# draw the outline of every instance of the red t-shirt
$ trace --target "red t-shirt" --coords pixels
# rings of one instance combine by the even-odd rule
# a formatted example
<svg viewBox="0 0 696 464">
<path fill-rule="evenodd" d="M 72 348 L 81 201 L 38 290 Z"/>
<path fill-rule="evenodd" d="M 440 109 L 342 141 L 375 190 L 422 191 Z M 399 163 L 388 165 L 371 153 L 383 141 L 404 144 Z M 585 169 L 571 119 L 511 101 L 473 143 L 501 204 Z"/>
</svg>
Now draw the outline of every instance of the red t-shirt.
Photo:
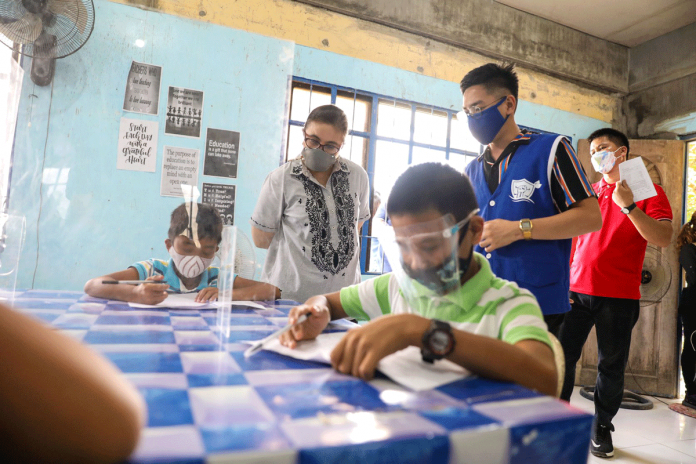
<svg viewBox="0 0 696 464">
<path fill-rule="evenodd" d="M 627 215 L 621 212 L 619 206 L 611 199 L 616 184 L 608 184 L 603 180 L 593 185 L 598 198 L 603 221 L 602 228 L 598 231 L 578 237 L 570 271 L 570 291 L 596 296 L 631 299 L 640 299 L 640 290 L 641 272 L 647 244 Z M 657 195 L 635 203 L 637 207 L 653 219 L 672 221 L 672 211 L 667 198 L 662 188 L 655 184 Z"/>
</svg>

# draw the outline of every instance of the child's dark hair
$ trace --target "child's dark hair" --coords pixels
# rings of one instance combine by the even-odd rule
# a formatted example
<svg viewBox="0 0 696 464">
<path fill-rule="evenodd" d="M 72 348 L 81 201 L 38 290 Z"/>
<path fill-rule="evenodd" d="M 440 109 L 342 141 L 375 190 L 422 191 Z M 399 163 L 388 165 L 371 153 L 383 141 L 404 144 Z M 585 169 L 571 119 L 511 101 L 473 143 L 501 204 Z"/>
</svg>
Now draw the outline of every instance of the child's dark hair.
<svg viewBox="0 0 696 464">
<path fill-rule="evenodd" d="M 198 239 L 208 238 L 212 238 L 221 243 L 223 222 L 220 214 L 215 207 L 204 203 L 197 203 L 198 212 L 196 218 L 198 233 Z M 187 230 L 189 226 L 189 216 L 186 209 L 186 203 L 179 206 L 172 212 L 168 234 L 169 239 L 173 241 L 176 237 Z"/>
<path fill-rule="evenodd" d="M 464 220 L 478 205 L 474 190 L 468 176 L 459 172 L 450 166 L 439 163 L 430 162 L 411 166 L 398 178 L 389 196 L 387 207 L 387 212 L 390 216 L 402 214 L 416 214 L 424 212 L 430 209 L 435 209 L 444 215 L 452 214 L 457 222 Z"/>
<path fill-rule="evenodd" d="M 311 122 L 315 122 L 329 124 L 341 132 L 345 136 L 348 131 L 348 123 L 347 118 L 342 109 L 334 105 L 324 105 L 316 108 L 310 113 L 305 124 L 305 128 Z"/>
<path fill-rule="evenodd" d="M 462 94 L 470 87 L 477 85 L 482 85 L 490 95 L 502 89 L 510 93 L 518 100 L 519 81 L 516 73 L 514 70 L 514 64 L 510 63 L 500 65 L 493 63 L 489 63 L 472 70 L 465 75 L 460 84 Z"/>
<path fill-rule="evenodd" d="M 594 140 L 601 137 L 605 137 L 619 148 L 623 146 L 627 147 L 627 155 L 630 151 L 629 142 L 627 136 L 621 132 L 615 129 L 609 128 L 604 128 L 595 131 L 588 137 L 588 141 L 590 144 Z"/>
</svg>

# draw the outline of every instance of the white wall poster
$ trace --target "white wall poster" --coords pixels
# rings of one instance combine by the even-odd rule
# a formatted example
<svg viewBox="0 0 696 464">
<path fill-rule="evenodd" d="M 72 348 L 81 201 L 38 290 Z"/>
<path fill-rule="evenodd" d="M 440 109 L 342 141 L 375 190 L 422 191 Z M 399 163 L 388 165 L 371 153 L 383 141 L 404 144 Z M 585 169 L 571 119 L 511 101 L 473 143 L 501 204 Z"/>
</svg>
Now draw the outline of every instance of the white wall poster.
<svg viewBox="0 0 696 464">
<path fill-rule="evenodd" d="M 117 169 L 138 171 L 155 172 L 156 168 L 157 145 L 158 141 L 158 122 L 125 118 L 121 118 L 118 144 Z"/>
<path fill-rule="evenodd" d="M 165 129 L 165 134 L 199 138 L 201 129 L 202 112 L 204 92 L 200 91 L 170 86 L 168 94 L 167 113 Z"/>
<path fill-rule="evenodd" d="M 161 196 L 183 197 L 181 184 L 198 185 L 199 165 L 199 150 L 188 148 L 164 146 L 163 151 L 162 163 Z"/>
<path fill-rule="evenodd" d="M 123 109 L 126 111 L 158 115 L 160 89 L 161 85 L 161 72 L 162 68 L 159 66 L 137 62 L 133 61 L 129 72 L 124 99 Z"/>
</svg>

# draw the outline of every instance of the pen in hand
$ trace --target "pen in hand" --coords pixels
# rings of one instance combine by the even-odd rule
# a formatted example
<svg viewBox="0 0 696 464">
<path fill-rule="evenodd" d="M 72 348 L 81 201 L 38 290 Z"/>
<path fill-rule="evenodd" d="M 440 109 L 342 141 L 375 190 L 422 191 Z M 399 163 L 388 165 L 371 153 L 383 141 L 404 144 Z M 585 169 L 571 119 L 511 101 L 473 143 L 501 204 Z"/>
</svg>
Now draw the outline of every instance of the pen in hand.
<svg viewBox="0 0 696 464">
<path fill-rule="evenodd" d="M 101 283 L 104 284 L 128 284 L 132 285 L 147 284 L 163 284 L 166 282 L 159 280 L 102 280 Z"/>
<path fill-rule="evenodd" d="M 311 316 L 312 312 L 307 312 L 298 317 L 294 324 L 289 324 L 277 331 L 268 336 L 263 339 L 256 342 L 249 348 L 244 352 L 244 357 L 247 358 L 260 351 L 265 343 L 279 337 L 281 335 L 296 326 L 306 321 Z"/>
</svg>

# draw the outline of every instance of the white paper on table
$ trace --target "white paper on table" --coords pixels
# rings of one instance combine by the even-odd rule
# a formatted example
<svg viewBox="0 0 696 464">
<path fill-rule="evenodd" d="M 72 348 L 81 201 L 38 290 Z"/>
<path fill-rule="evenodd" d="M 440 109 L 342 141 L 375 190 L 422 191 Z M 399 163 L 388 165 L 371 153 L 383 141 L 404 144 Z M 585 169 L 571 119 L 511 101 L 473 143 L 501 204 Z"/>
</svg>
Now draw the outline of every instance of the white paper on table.
<svg viewBox="0 0 696 464">
<path fill-rule="evenodd" d="M 619 164 L 620 180 L 625 180 L 628 186 L 631 190 L 634 198 L 634 203 L 658 195 L 653 183 L 641 157 L 637 157 Z"/>
<path fill-rule="evenodd" d="M 199 292 L 195 292 L 193 293 L 177 294 L 175 293 L 169 294 L 163 302 L 155 305 L 151 305 L 136 303 L 127 303 L 134 308 L 167 308 L 202 309 L 215 309 L 222 304 L 218 302 L 196 302 L 195 299 Z M 267 310 L 268 308 L 256 303 L 249 301 L 232 301 L 232 309 L 236 306 L 246 306 L 258 309 Z"/>
<path fill-rule="evenodd" d="M 392 354 L 382 359 L 378 365 L 378 370 L 397 383 L 415 391 L 429 390 L 466 377 L 470 374 L 466 369 L 448 360 L 437 361 L 432 364 L 423 361 L 420 351 L 417 347 L 412 346 Z M 338 332 L 334 333 L 321 334 L 315 340 L 301 341 L 294 350 L 281 345 L 277 339 L 268 342 L 264 345 L 264 349 L 288 356 L 297 359 L 330 364 L 330 353 L 336 345 L 344 336 L 346 332 Z"/>
<path fill-rule="evenodd" d="M 180 294 L 170 293 L 164 301 L 155 305 L 151 305 L 128 302 L 129 306 L 136 308 L 193 308 L 197 309 L 206 308 L 215 308 L 214 303 L 208 303 L 196 302 L 195 299 L 198 293 L 193 293 Z"/>
</svg>

